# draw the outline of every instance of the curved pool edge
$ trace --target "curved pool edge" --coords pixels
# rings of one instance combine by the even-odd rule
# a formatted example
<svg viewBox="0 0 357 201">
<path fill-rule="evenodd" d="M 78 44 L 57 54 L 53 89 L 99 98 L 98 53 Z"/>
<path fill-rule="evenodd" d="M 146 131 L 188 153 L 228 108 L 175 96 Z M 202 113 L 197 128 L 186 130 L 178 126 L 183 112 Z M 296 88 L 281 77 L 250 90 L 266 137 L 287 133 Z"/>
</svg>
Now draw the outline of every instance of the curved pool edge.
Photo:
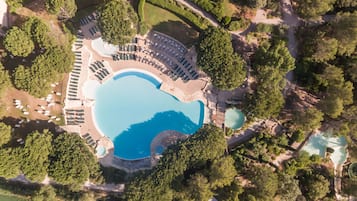
<svg viewBox="0 0 357 201">
<path fill-rule="evenodd" d="M 180 101 L 185 103 L 194 101 L 198 101 L 200 105 L 200 113 L 199 120 L 200 128 L 206 123 L 210 123 L 210 119 L 208 113 L 209 109 L 205 103 L 204 105 L 204 97 L 195 99 L 188 101 L 184 101 L 175 96 L 175 94 L 170 93 L 166 91 L 161 90 L 161 87 L 164 82 L 163 81 L 163 80 L 156 75 L 146 70 L 144 70 L 136 68 L 125 68 L 112 73 L 111 74 L 105 81 L 105 82 L 100 83 L 99 87 L 100 86 L 102 85 L 107 81 L 113 79 L 117 76 L 124 73 L 135 72 L 137 72 L 145 74 L 153 78 L 159 83 L 160 83 L 160 87 L 157 89 L 168 94 Z M 106 138 L 111 142 L 113 146 L 113 150 L 115 149 L 114 143 L 112 139 L 105 135 L 105 133 L 100 129 L 95 117 L 94 110 L 95 112 L 95 102 L 96 98 L 92 99 L 93 103 L 90 107 L 92 120 L 92 121 L 95 128 L 101 136 Z M 150 152 L 150 155 L 146 157 L 142 157 L 133 159 L 129 159 L 124 157 L 120 157 L 116 155 L 115 155 L 113 151 L 109 151 L 107 154 L 111 154 L 114 159 L 118 159 L 124 161 L 132 162 L 137 161 L 152 159 L 152 156 Z M 194 131 L 194 133 L 186 134 L 187 133 L 182 133 L 182 135 L 187 135 L 189 136 L 195 133 Z M 203 95 L 203 91 L 198 91 L 201 92 Z M 175 132 L 179 132 L 181 131 L 177 131 Z"/>
</svg>

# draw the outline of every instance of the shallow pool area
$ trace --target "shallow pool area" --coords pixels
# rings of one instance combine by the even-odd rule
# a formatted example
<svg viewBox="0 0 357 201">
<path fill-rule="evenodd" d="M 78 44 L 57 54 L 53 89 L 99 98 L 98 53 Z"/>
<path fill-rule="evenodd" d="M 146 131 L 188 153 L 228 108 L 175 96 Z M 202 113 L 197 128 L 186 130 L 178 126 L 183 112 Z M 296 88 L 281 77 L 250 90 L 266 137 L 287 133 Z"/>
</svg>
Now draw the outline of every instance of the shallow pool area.
<svg viewBox="0 0 357 201">
<path fill-rule="evenodd" d="M 96 126 L 103 134 L 111 139 L 114 145 L 114 155 L 120 158 L 130 160 L 145 158 L 151 156 L 150 145 L 153 139 L 161 132 L 167 130 L 174 130 L 186 134 L 193 134 L 202 126 L 204 115 L 204 104 L 200 101 L 195 101 L 188 103 L 182 102 L 173 96 L 160 90 L 161 81 L 154 77 L 144 72 L 132 71 L 120 72 L 97 88 L 95 96 L 95 104 L 93 111 Z M 161 148 L 156 152 L 162 152 Z"/>
<path fill-rule="evenodd" d="M 238 129 L 242 127 L 245 121 L 245 117 L 241 110 L 234 108 L 230 108 L 226 110 L 225 115 L 225 119 L 224 123 L 226 127 L 232 128 L 234 130 Z"/>
<path fill-rule="evenodd" d="M 98 146 L 96 149 L 96 153 L 98 157 L 100 157 L 104 156 L 107 152 L 106 153 L 106 148 L 102 146 Z"/>
<path fill-rule="evenodd" d="M 315 134 L 310 137 L 308 142 L 303 146 L 302 150 L 307 151 L 310 155 L 315 154 L 322 156 L 320 157 L 325 157 L 326 153 L 326 148 L 329 147 L 335 150 L 334 151 L 334 152 L 330 154 L 330 157 L 335 166 L 343 164 L 346 160 L 347 154 L 346 148 L 347 142 L 344 136 L 335 137 L 334 138 L 330 132 L 322 132 Z"/>
</svg>

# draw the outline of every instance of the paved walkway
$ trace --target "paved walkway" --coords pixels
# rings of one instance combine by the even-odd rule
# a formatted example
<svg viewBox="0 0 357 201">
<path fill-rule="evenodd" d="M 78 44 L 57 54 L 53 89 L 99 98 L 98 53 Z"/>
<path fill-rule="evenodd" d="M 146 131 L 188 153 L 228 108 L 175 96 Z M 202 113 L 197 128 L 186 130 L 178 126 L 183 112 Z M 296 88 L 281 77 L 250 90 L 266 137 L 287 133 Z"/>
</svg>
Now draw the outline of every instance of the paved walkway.
<svg viewBox="0 0 357 201">
<path fill-rule="evenodd" d="M 8 13 L 7 12 L 7 7 L 6 0 L 0 0 L 0 27 L 3 26 L 3 27 L 7 27 L 8 25 L 8 21 L 7 17 Z"/>
</svg>

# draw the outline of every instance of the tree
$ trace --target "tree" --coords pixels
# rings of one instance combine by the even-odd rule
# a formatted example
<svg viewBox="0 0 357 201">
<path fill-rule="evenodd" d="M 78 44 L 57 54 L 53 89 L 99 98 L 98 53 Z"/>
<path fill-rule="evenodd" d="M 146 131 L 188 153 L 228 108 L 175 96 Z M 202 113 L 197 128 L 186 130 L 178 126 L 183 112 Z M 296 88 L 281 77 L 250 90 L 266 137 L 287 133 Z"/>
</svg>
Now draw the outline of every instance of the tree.
<svg viewBox="0 0 357 201">
<path fill-rule="evenodd" d="M 23 31 L 19 28 L 15 26 L 14 26 L 9 30 L 8 30 L 6 34 L 3 42 L 6 50 L 10 52 L 15 56 L 19 56 L 24 57 L 28 56 L 33 50 L 34 48 L 34 44 L 30 37 Z"/>
<path fill-rule="evenodd" d="M 264 8 L 267 4 L 267 0 L 245 0 L 246 3 L 249 7 L 254 8 Z"/>
<path fill-rule="evenodd" d="M 187 197 L 191 198 L 192 201 L 200 200 L 203 201 L 208 200 L 212 198 L 214 194 L 210 189 L 210 185 L 207 179 L 207 178 L 200 174 L 194 174 L 188 181 L 188 190 L 186 191 L 187 195 Z"/>
<path fill-rule="evenodd" d="M 332 10 L 334 4 L 336 0 L 326 0 L 322 1 L 318 0 L 298 0 L 296 1 L 298 5 L 296 10 L 300 17 L 308 19 L 313 19 L 318 17 L 322 15 L 331 10 Z"/>
<path fill-rule="evenodd" d="M 37 131 L 30 134 L 26 138 L 24 147 L 21 151 L 21 158 L 22 156 L 21 164 L 21 168 L 22 172 L 26 175 L 26 177 L 32 181 L 40 182 L 44 180 L 45 176 L 47 175 L 47 171 L 49 163 L 49 155 L 52 149 L 51 140 L 52 142 L 52 134 L 47 130 L 45 130 L 41 133 Z"/>
<path fill-rule="evenodd" d="M 279 40 L 270 43 L 266 42 L 259 46 L 258 50 L 255 53 L 253 59 L 253 66 L 257 72 L 257 69 L 262 70 L 258 67 L 260 66 L 267 66 L 278 69 L 279 73 L 280 71 L 283 76 L 288 72 L 294 69 L 295 67 L 295 60 L 291 55 L 287 47 L 285 42 L 281 40 Z"/>
<path fill-rule="evenodd" d="M 58 15 L 60 19 L 68 19 L 75 16 L 75 14 L 77 10 L 77 6 L 75 0 L 46 0 L 46 8 L 50 13 Z"/>
<path fill-rule="evenodd" d="M 30 70 L 23 66 L 24 65 L 19 65 L 15 70 L 13 75 L 14 83 L 14 84 L 16 88 L 22 90 L 27 91 L 31 90 L 29 88 L 31 81 L 31 77 Z"/>
<path fill-rule="evenodd" d="M 338 42 L 338 49 L 337 54 L 343 56 L 350 56 L 355 50 L 357 43 L 357 12 L 347 12 L 343 13 L 339 13 L 337 14 L 335 19 L 331 22 L 331 26 L 329 29 L 328 35 L 331 37 L 335 38 Z"/>
<path fill-rule="evenodd" d="M 1 122 L 0 123 L 0 147 L 5 144 L 9 142 L 11 138 L 11 132 L 12 134 L 11 127 L 12 126 L 9 126 Z"/>
<path fill-rule="evenodd" d="M 230 184 L 231 184 L 237 174 L 236 170 L 234 166 L 234 161 L 232 157 L 228 156 L 227 157 L 223 157 L 218 159 L 214 161 L 213 162 L 210 168 L 209 178 L 209 182 L 211 186 L 213 189 L 220 188 L 221 188 Z"/>
<path fill-rule="evenodd" d="M 41 19 L 34 17 L 30 17 L 21 27 L 27 34 L 27 35 L 31 36 L 32 40 L 41 48 L 45 48 L 47 49 L 54 45 L 52 39 L 49 34 L 50 34 L 50 30 L 46 23 L 41 20 Z"/>
<path fill-rule="evenodd" d="M 313 200 L 319 200 L 326 196 L 330 191 L 329 189 L 330 183 L 324 176 L 317 174 L 309 174 L 307 178 L 305 180 L 304 185 L 305 195 L 308 199 Z"/>
<path fill-rule="evenodd" d="M 114 0 L 110 1 L 107 1 L 104 5 L 100 7 L 99 12 L 100 12 L 99 19 L 98 23 L 101 30 L 102 36 L 104 40 L 112 44 L 120 44 L 122 45 L 131 41 L 131 40 L 137 32 L 136 28 L 138 22 L 138 18 L 135 12 L 131 6 L 127 1 L 121 0 Z"/>
<path fill-rule="evenodd" d="M 4 69 L 4 68 L 1 62 L 0 63 L 0 96 L 11 84 L 10 77 L 8 71 Z"/>
<path fill-rule="evenodd" d="M 219 189 L 216 191 L 217 195 L 215 195 L 216 199 L 222 201 L 239 201 L 239 200 L 238 196 L 243 193 L 244 190 L 243 189 L 239 184 L 239 182 L 238 180 L 234 180 L 229 186 L 225 186 L 224 188 Z"/>
<path fill-rule="evenodd" d="M 299 187 L 299 181 L 293 178 L 293 176 L 288 175 L 284 174 L 280 174 L 279 177 L 279 185 L 277 193 L 280 197 L 280 200 L 283 201 L 295 201 L 300 194 L 301 196 L 301 191 Z"/>
<path fill-rule="evenodd" d="M 295 115 L 294 121 L 297 125 L 300 128 L 305 131 L 310 131 L 319 128 L 321 125 L 322 120 L 323 122 L 323 113 L 319 110 L 314 107 L 310 107 L 312 108 L 309 108 L 303 112 L 301 111 L 297 112 L 296 117 Z"/>
<path fill-rule="evenodd" d="M 50 185 L 45 185 L 47 186 L 42 186 L 38 192 L 30 199 L 33 201 L 45 201 L 49 200 L 54 201 L 59 200 L 56 197 L 56 193 L 54 188 Z"/>
<path fill-rule="evenodd" d="M 65 133 L 66 134 L 62 134 L 55 138 L 52 153 L 51 151 L 50 157 L 49 176 L 56 180 L 59 183 L 66 185 L 72 185 L 77 186 L 82 184 L 89 179 L 93 179 L 97 176 L 99 170 L 99 166 L 97 162 L 95 157 L 88 147 L 78 135 Z"/>
<path fill-rule="evenodd" d="M 80 201 L 96 201 L 96 199 L 93 193 L 91 192 L 85 192 L 87 193 L 83 193 L 82 196 L 77 200 Z"/>
<path fill-rule="evenodd" d="M 3 177 L 7 179 L 16 177 L 17 176 L 20 174 L 20 167 L 19 160 L 20 162 L 20 157 L 18 157 L 18 152 L 17 154 L 16 150 L 9 148 L 3 148 L 5 149 L 0 149 L 0 159 L 1 157 L 0 164 L 0 177 Z"/>
<path fill-rule="evenodd" d="M 315 50 L 313 56 L 312 54 L 312 59 L 317 62 L 323 62 L 335 59 L 335 56 L 337 52 L 338 48 L 338 42 L 335 38 L 331 38 L 323 37 L 325 38 L 316 39 L 316 45 L 314 48 Z"/>
<path fill-rule="evenodd" d="M 246 75 L 242 58 L 235 53 L 232 46 L 230 34 L 222 29 L 212 28 L 212 27 L 205 30 L 202 35 L 202 38 L 199 44 L 198 51 L 198 59 L 197 63 L 199 67 L 209 75 L 212 81 L 212 84 L 217 87 L 224 90 L 230 90 L 234 89 L 238 87 L 242 84 L 244 80 Z"/>
<path fill-rule="evenodd" d="M 326 95 L 322 100 L 320 105 L 323 112 L 333 118 L 337 118 L 343 111 L 344 105 L 349 105 L 353 103 L 353 84 L 347 80 L 345 83 L 343 70 L 334 66 L 327 66 L 324 71 L 320 76 L 319 74 L 319 81 L 320 79 L 322 84 L 326 89 Z"/>
<path fill-rule="evenodd" d="M 248 170 L 247 176 L 254 186 L 252 190 L 252 194 L 257 198 L 263 200 L 267 199 L 268 200 L 274 197 L 278 189 L 278 178 L 277 174 L 272 171 L 271 168 L 264 166 L 260 167 L 255 166 Z"/>
</svg>

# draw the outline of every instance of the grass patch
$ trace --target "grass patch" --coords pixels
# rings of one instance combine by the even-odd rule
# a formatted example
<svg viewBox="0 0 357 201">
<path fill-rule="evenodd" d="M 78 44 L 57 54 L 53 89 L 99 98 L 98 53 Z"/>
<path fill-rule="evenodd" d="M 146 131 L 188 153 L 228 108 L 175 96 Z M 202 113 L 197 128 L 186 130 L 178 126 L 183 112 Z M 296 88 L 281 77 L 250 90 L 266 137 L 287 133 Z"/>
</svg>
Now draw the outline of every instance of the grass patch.
<svg viewBox="0 0 357 201">
<path fill-rule="evenodd" d="M 145 21 L 148 25 L 148 26 L 154 30 L 161 32 L 174 38 L 181 42 L 188 47 L 192 46 L 196 41 L 198 37 L 199 32 L 186 23 L 181 19 L 175 15 L 170 12 L 158 7 L 151 4 L 147 2 L 144 7 L 145 13 Z"/>
<path fill-rule="evenodd" d="M 224 0 L 223 5 L 223 9 L 226 16 L 228 16 L 233 17 L 238 11 L 238 10 L 234 4 L 229 1 L 231 0 Z"/>
<path fill-rule="evenodd" d="M 2 195 L 0 192 L 0 200 L 3 201 L 26 201 L 27 199 L 17 196 L 7 195 Z"/>
</svg>

